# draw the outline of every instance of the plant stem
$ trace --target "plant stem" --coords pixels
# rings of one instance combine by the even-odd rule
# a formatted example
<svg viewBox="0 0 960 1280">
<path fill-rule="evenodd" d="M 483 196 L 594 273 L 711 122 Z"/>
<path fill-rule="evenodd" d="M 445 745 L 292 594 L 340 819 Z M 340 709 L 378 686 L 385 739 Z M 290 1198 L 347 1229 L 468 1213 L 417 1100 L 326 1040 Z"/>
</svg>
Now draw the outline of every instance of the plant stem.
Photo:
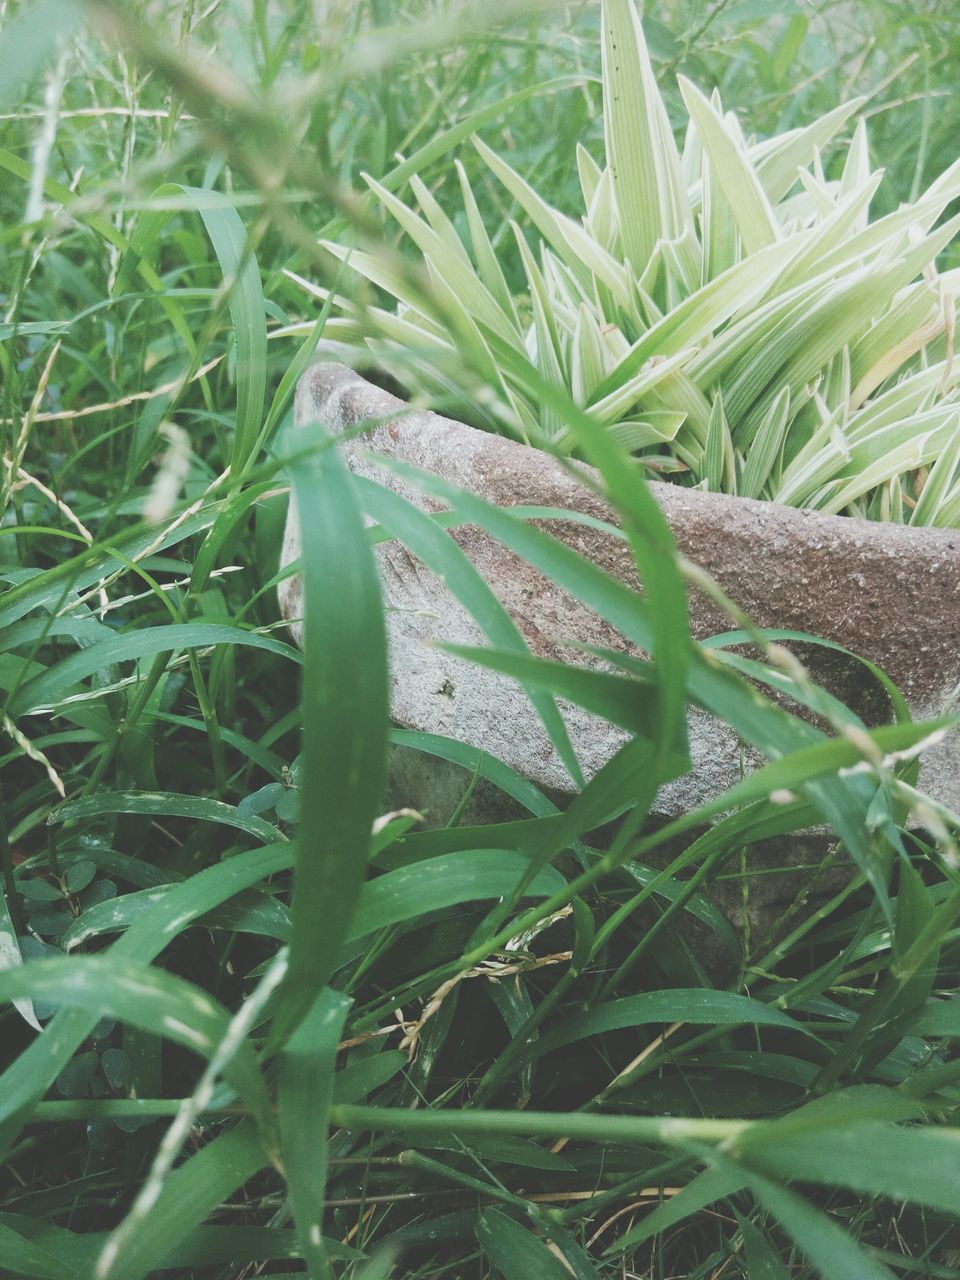
<svg viewBox="0 0 960 1280">
<path fill-rule="evenodd" d="M 754 1126 L 751 1121 L 677 1117 L 643 1117 L 554 1112 L 416 1110 L 347 1105 L 335 1105 L 330 1112 L 330 1124 L 353 1130 L 389 1131 L 414 1135 L 444 1133 L 516 1136 L 643 1144 L 653 1142 L 669 1146 L 681 1146 L 693 1142 L 721 1143 L 733 1139 Z"/>
</svg>

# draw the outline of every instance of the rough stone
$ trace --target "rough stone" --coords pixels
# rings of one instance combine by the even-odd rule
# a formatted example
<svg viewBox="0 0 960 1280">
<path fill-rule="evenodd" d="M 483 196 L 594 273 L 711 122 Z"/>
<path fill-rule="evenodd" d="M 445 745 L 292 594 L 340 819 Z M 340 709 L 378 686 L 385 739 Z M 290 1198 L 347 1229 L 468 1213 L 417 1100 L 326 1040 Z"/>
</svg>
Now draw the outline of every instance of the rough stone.
<svg viewBox="0 0 960 1280">
<path fill-rule="evenodd" d="M 820 635 L 873 661 L 898 684 L 916 718 L 937 715 L 950 705 L 960 682 L 960 533 L 871 523 L 662 484 L 650 485 L 684 555 L 707 571 L 727 595 L 759 625 Z M 378 546 L 391 646 L 393 715 L 400 724 L 483 747 L 544 788 L 562 795 L 573 785 L 518 684 L 433 647 L 433 642 L 483 644 L 482 631 L 437 577 L 397 544 Z M 376 418 L 381 424 L 343 447 L 352 471 L 384 482 L 426 511 L 438 507 L 377 463 L 370 450 L 425 468 L 500 505 L 533 505 L 571 510 L 611 522 L 611 510 L 568 468 L 544 453 L 408 406 L 340 364 L 317 364 L 302 377 L 297 394 L 296 423 L 320 422 L 340 433 Z M 627 649 L 624 639 L 602 620 L 481 530 L 468 526 L 453 534 L 516 622 L 534 655 L 568 658 L 580 644 Z M 690 725 L 693 772 L 660 790 L 655 812 L 665 817 L 690 810 L 735 782 L 753 760 L 729 728 L 694 710 Z M 818 646 L 798 649 L 812 676 L 859 711 L 869 724 L 887 718 L 886 699 L 860 663 Z M 629 549 L 616 534 L 569 521 L 550 520 L 540 526 L 630 585 L 638 585 Z M 622 733 L 578 708 L 561 703 L 585 775 L 591 776 L 623 742 Z M 920 786 L 954 809 L 960 809 L 960 735 L 952 733 L 925 753 Z M 699 639 L 731 628 L 731 622 L 698 592 L 690 593 L 692 631 Z M 298 636 L 302 604 L 299 579 L 290 577 L 281 587 L 281 608 Z M 282 559 L 287 563 L 300 553 L 295 515 L 291 513 Z"/>
</svg>

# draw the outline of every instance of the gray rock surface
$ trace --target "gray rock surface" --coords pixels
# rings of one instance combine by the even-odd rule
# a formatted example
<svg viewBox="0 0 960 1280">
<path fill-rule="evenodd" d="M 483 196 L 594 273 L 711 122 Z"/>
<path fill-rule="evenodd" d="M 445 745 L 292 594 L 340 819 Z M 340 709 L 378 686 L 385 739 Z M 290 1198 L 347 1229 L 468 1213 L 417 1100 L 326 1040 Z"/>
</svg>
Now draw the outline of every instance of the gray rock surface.
<svg viewBox="0 0 960 1280">
<path fill-rule="evenodd" d="M 960 681 L 960 533 L 877 524 L 653 483 L 653 491 L 684 555 L 707 571 L 729 597 L 761 626 L 803 631 L 834 641 L 878 663 L 899 686 L 917 718 L 939 714 L 952 701 Z M 432 647 L 433 642 L 484 644 L 481 630 L 439 579 L 398 544 L 378 547 L 391 647 L 393 716 L 400 724 L 483 747 L 550 792 L 570 792 L 572 783 L 518 684 Z M 498 504 L 572 509 L 609 522 L 610 510 L 563 465 L 539 451 L 409 407 L 340 364 L 317 364 L 302 377 L 297 394 L 296 423 L 320 422 L 340 433 L 376 417 L 386 420 L 344 450 L 352 471 L 388 484 L 426 511 L 438 507 L 369 456 L 370 449 L 427 469 Z M 468 526 L 454 535 L 519 626 L 533 654 L 551 658 L 571 656 L 571 643 L 628 648 L 611 627 L 482 531 Z M 731 785 L 753 761 L 727 727 L 694 710 L 689 728 L 694 771 L 662 789 L 655 810 L 664 817 L 687 811 Z M 797 649 L 814 678 L 858 709 L 868 723 L 888 719 L 886 699 L 858 662 L 818 647 Z M 617 535 L 559 519 L 541 526 L 630 585 L 638 585 L 629 550 Z M 623 734 L 578 708 L 561 703 L 585 775 L 593 775 L 623 740 Z M 953 732 L 924 756 L 920 785 L 950 807 L 960 810 L 960 736 Z M 700 638 L 733 628 L 728 619 L 696 591 L 690 601 L 693 633 Z M 290 578 L 281 586 L 281 606 L 296 635 L 302 610 L 299 579 Z M 284 564 L 300 554 L 295 513 L 291 513 L 283 553 Z"/>
</svg>

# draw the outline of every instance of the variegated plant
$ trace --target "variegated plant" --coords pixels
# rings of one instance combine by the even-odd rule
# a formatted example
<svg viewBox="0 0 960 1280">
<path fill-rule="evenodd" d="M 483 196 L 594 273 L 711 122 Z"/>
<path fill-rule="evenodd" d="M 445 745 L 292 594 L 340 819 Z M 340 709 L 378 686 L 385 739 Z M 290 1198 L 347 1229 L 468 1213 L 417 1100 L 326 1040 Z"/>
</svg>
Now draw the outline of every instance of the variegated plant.
<svg viewBox="0 0 960 1280">
<path fill-rule="evenodd" d="M 421 252 L 430 286 L 428 299 L 381 256 L 330 243 L 328 249 L 397 300 L 396 311 L 362 312 L 344 299 L 330 336 L 367 343 L 405 384 L 442 399 L 471 420 L 562 451 L 571 441 L 554 398 L 543 408 L 542 384 L 554 387 L 651 464 L 701 488 L 880 519 L 960 527 L 960 364 L 952 359 L 960 269 L 938 274 L 935 262 L 960 227 L 960 217 L 937 225 L 948 204 L 960 195 L 960 160 L 914 201 L 873 222 L 868 209 L 883 175 L 870 164 L 865 122 L 855 123 L 842 165 L 835 156 L 827 178 L 820 152 L 855 120 L 861 101 L 847 103 L 808 126 L 760 141 L 746 140 L 736 118 L 682 77 L 678 85 L 689 115 L 682 151 L 678 150 L 651 65 L 634 0 L 603 0 L 604 168 L 580 147 L 577 161 L 586 214 L 577 222 L 548 205 L 520 175 L 477 138 L 474 145 L 541 238 L 534 254 L 520 226 L 510 223 L 528 286 L 523 296 L 512 296 L 464 170 L 457 165 L 468 244 L 422 180 L 410 181 L 419 213 L 369 178 L 369 186 Z M 496 395 L 467 403 L 457 379 L 465 366 L 480 374 Z"/>
</svg>

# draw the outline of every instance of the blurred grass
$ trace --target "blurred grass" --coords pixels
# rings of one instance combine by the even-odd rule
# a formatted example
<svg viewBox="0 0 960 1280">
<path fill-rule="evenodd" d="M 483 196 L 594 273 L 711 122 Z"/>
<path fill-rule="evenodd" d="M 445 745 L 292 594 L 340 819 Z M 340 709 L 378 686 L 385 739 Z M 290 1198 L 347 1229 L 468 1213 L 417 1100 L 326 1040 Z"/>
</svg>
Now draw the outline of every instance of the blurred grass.
<svg viewBox="0 0 960 1280">
<path fill-rule="evenodd" d="M 654 853 L 658 835 L 603 855 L 584 839 L 631 794 L 630 756 L 564 820 L 517 778 L 503 780 L 538 817 L 501 828 L 414 831 L 412 816 L 395 816 L 371 842 L 376 878 L 360 891 L 357 861 L 377 791 L 378 705 L 346 707 L 333 683 L 310 686 L 313 745 L 300 760 L 299 658 L 280 629 L 274 579 L 286 502 L 278 456 L 292 388 L 283 374 L 318 335 L 284 269 L 313 264 L 317 235 L 335 218 L 378 232 L 355 190 L 361 168 L 378 178 L 475 112 L 490 108 L 483 135 L 561 207 L 575 194 L 574 142 L 598 129 L 596 5 L 550 5 L 490 30 L 490 6 L 447 1 L 147 0 L 128 4 L 0 1 L 0 359 L 4 513 L 0 557 L 4 731 L 0 771 L 0 851 L 11 926 L 27 961 L 56 954 L 63 939 L 114 959 L 117 983 L 162 956 L 161 991 L 179 1001 L 180 1043 L 164 1042 L 91 979 L 52 1024 L 49 991 L 10 974 L 1 1134 L 8 1158 L 0 1262 L 8 1275 L 100 1275 L 112 1247 L 112 1274 L 236 1275 L 241 1265 L 303 1270 L 273 1140 L 221 1120 L 241 1109 L 222 1072 L 258 1101 L 276 1066 L 264 1049 L 279 947 L 293 936 L 294 978 L 306 989 L 319 908 L 289 895 L 293 858 L 304 883 L 334 850 L 355 860 L 324 959 L 355 1003 L 305 1025 L 278 1064 L 296 1226 L 308 1235 L 327 1178 L 326 1243 L 312 1242 L 314 1274 L 366 1275 L 352 1250 L 403 1249 L 396 1275 L 506 1274 L 583 1276 L 620 1274 L 601 1252 L 619 1241 L 636 1275 L 804 1275 L 804 1241 L 845 1227 L 855 1244 L 847 1274 L 960 1276 L 955 1219 L 942 1201 L 957 1130 L 948 1123 L 898 1130 L 901 1158 L 935 1170 L 914 1188 L 882 1169 L 894 1119 L 956 1115 L 957 870 L 949 834 L 900 837 L 882 795 L 867 815 L 853 783 L 842 796 L 868 836 L 893 913 L 855 877 L 782 941 L 755 938 L 745 953 L 701 890 L 760 835 L 803 828 L 816 816 L 805 799 L 779 809 L 756 797 L 705 836 L 687 835 L 667 874 L 628 860 Z M 905 198 L 954 158 L 960 104 L 951 89 L 960 29 L 952 4 L 849 6 L 670 0 L 646 24 L 662 83 L 679 72 L 713 83 L 759 134 L 808 119 L 850 92 L 874 93 L 872 139 L 890 162 L 890 200 Z M 664 989 L 671 1022 L 688 1021 L 718 997 L 749 997 L 797 1027 L 710 1022 L 658 1035 L 622 1009 L 574 1055 L 526 1052 L 526 1037 L 566 1034 L 578 1015 Z M 305 1053 L 328 1071 L 340 1015 L 347 1017 L 347 1061 L 316 1095 L 334 1127 L 315 1167 L 297 1146 Z M 800 1108 L 821 1087 L 861 1125 L 863 1162 L 831 1180 L 830 1126 Z M 190 983 L 235 1020 L 211 1052 L 218 1069 L 199 1093 Z M 694 914 L 726 953 L 725 991 L 717 991 L 681 932 L 666 927 L 646 946 L 648 921 Z M 524 945 L 509 946 L 518 915 L 489 916 L 475 904 L 504 898 L 531 856 L 546 865 L 526 895 Z M 383 661 L 371 640 L 307 655 L 372 688 Z M 496 246 L 510 211 L 471 148 L 458 147 Z M 814 1137 L 803 1178 L 821 1187 L 806 1210 L 788 1190 L 789 1123 Z M 787 1114 L 781 1158 L 739 1139 L 741 1121 Z M 684 652 L 675 571 L 665 556 L 661 644 Z M 431 1112 L 472 1099 L 475 1084 L 498 1113 L 467 1112 L 462 1131 Z M 669 1216 L 675 1190 L 713 1176 L 692 1217 Z M 151 1116 L 170 1113 L 192 1156 L 177 1164 Z M 570 568 L 516 521 L 524 552 L 559 575 Z M 678 658 L 658 749 L 669 746 L 685 678 Z M 580 1140 L 551 1151 L 564 1122 L 536 1115 L 579 1109 Z M 744 709 L 745 686 L 702 674 L 700 686 Z M 337 759 L 345 727 L 366 735 L 369 760 Z M 624 1235 L 641 1209 L 660 1204 L 646 1240 Z M 510 96 L 537 82 L 549 87 L 519 110 L 497 113 Z M 615 1085 L 624 1125 L 590 1113 Z M 598 607 L 632 609 L 601 579 L 591 581 Z M 776 723 L 785 754 L 810 736 L 785 719 Z M 430 183 L 452 164 L 444 144 L 422 172 Z M 365 549 L 345 540 L 342 566 L 362 564 Z M 931 993 L 940 997 L 931 1030 L 918 1013 Z M 346 929 L 355 889 L 364 939 Z M 836 845 L 826 861 L 850 872 L 850 852 Z M 322 766 L 327 789 L 303 790 Z M 37 1039 L 23 1010 L 49 1027 Z"/>
</svg>

